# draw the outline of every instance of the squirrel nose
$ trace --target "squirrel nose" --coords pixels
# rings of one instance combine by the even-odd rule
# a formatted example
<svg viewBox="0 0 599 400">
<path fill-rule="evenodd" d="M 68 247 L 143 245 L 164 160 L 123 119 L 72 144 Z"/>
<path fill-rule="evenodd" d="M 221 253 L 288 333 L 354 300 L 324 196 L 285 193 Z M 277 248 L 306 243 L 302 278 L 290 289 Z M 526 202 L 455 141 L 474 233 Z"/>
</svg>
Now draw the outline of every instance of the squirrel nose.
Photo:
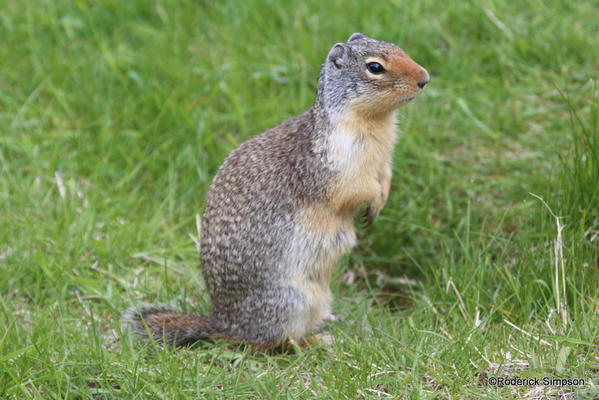
<svg viewBox="0 0 599 400">
<path fill-rule="evenodd" d="M 428 72 L 423 68 L 422 67 L 422 71 L 424 76 L 417 82 L 417 86 L 421 89 L 423 89 L 425 85 L 429 82 L 430 78 L 430 76 Z"/>
</svg>

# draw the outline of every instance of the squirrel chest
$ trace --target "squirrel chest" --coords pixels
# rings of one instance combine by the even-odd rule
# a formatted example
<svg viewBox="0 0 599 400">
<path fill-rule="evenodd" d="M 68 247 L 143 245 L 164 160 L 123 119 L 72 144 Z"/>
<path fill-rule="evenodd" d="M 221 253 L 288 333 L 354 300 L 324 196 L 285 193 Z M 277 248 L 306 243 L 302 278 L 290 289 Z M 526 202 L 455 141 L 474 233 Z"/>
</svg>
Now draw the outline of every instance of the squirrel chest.
<svg viewBox="0 0 599 400">
<path fill-rule="evenodd" d="M 352 217 L 359 206 L 373 202 L 380 196 L 385 189 L 386 181 L 390 179 L 392 154 L 396 138 L 395 127 L 396 118 L 394 114 L 382 120 L 369 120 L 356 116 L 351 116 L 342 120 L 330 136 L 328 144 L 329 161 L 334 169 L 340 176 L 331 195 L 331 205 L 336 213 L 342 216 Z"/>
</svg>

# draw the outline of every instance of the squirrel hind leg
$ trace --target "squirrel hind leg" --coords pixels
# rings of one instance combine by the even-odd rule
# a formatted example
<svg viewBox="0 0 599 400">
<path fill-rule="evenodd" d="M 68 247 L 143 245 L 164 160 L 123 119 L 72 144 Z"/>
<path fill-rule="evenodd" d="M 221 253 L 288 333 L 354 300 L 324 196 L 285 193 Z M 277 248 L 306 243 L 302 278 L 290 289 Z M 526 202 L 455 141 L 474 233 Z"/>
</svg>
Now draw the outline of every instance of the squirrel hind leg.
<svg viewBox="0 0 599 400">
<path fill-rule="evenodd" d="M 207 316 L 184 313 L 179 311 L 153 306 L 145 306 L 140 309 L 130 310 L 122 316 L 123 324 L 130 327 L 137 334 L 146 339 L 152 339 L 158 342 L 174 344 L 176 346 L 184 346 L 205 339 L 217 338 L 223 334 L 222 326 L 214 316 Z"/>
<path fill-rule="evenodd" d="M 250 345 L 254 350 L 263 351 L 276 350 L 280 348 L 286 348 L 285 344 L 289 338 L 299 342 L 306 332 L 305 319 L 304 315 L 308 307 L 305 295 L 293 287 L 287 286 L 275 286 L 268 288 L 262 288 L 259 292 L 236 303 L 234 308 L 227 313 L 226 320 L 230 322 L 228 335 Z"/>
</svg>

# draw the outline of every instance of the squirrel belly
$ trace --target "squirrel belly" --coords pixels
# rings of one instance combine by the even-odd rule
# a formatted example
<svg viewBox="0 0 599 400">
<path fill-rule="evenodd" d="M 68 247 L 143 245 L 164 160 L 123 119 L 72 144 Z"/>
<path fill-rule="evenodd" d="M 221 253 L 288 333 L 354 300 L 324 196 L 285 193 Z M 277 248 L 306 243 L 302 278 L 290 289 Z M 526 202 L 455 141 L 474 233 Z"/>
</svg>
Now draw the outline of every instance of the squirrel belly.
<svg viewBox="0 0 599 400">
<path fill-rule="evenodd" d="M 367 206 L 366 219 L 369 224 L 380 213 L 387 200 L 391 178 L 391 160 L 395 139 L 395 111 L 421 93 L 429 78 L 428 73 L 397 46 L 356 33 L 347 42 L 334 44 L 321 68 L 315 104 L 301 115 L 287 119 L 280 124 L 243 143 L 228 156 L 214 178 L 205 203 L 200 241 L 203 276 L 214 308 L 210 316 L 194 315 L 152 306 L 128 314 L 125 319 L 138 334 L 160 341 L 182 345 L 200 340 L 221 338 L 250 344 L 261 349 L 275 348 L 290 338 L 299 341 L 332 316 L 330 283 L 336 263 L 356 244 L 354 216 L 361 207 Z"/>
<path fill-rule="evenodd" d="M 324 207 L 315 206 L 307 208 L 300 213 L 300 219 L 294 231 L 284 264 L 295 267 L 290 269 L 290 281 L 293 288 L 302 293 L 306 300 L 303 309 L 299 310 L 287 335 L 297 341 L 317 328 L 322 322 L 334 318 L 331 310 L 332 294 L 330 288 L 330 283 L 334 269 L 341 257 L 346 254 L 357 243 L 352 218 L 339 218 Z"/>
</svg>

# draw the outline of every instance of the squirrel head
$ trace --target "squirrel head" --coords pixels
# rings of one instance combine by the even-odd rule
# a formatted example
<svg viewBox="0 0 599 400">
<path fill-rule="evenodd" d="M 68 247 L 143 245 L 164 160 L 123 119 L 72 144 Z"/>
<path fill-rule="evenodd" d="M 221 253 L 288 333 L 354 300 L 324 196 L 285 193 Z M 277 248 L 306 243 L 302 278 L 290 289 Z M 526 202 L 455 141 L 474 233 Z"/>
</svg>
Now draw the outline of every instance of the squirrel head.
<svg viewBox="0 0 599 400">
<path fill-rule="evenodd" d="M 319 81 L 318 94 L 318 101 L 330 112 L 339 112 L 347 110 L 348 108 L 371 117 L 388 114 L 413 99 L 421 92 L 429 80 L 429 73 L 413 60 L 399 47 L 394 44 L 373 39 L 361 33 L 354 33 L 349 38 L 347 42 L 335 44 L 330 51 L 323 65 Z"/>
</svg>

